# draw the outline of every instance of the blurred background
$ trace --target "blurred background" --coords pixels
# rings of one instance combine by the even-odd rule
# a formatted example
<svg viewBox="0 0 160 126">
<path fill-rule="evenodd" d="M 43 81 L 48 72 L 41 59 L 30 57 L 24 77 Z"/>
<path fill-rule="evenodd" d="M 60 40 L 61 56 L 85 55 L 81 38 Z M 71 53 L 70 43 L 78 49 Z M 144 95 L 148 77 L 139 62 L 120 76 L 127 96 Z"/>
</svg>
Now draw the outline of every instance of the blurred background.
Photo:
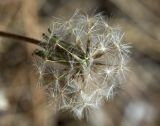
<svg viewBox="0 0 160 126">
<path fill-rule="evenodd" d="M 129 66 L 131 71 L 127 75 L 125 83 L 122 88 L 112 100 L 108 101 L 104 104 L 104 115 L 99 115 L 100 118 L 96 125 L 111 126 L 160 126 L 160 0 L 0 0 L 0 31 L 5 31 L 22 35 L 42 40 L 41 34 L 47 31 L 48 25 L 52 23 L 54 17 L 60 17 L 67 19 L 73 14 L 76 9 L 80 9 L 91 15 L 102 12 L 111 26 L 120 26 L 125 33 L 125 41 L 132 45 L 132 50 Z M 70 114 L 66 113 L 56 115 L 47 107 L 47 99 L 43 90 L 43 89 L 35 87 L 38 81 L 38 75 L 34 65 L 34 58 L 32 55 L 33 50 L 38 47 L 34 45 L 26 43 L 16 40 L 8 39 L 0 37 L 0 126 L 75 126 L 85 126 L 90 124 L 74 119 Z"/>
</svg>

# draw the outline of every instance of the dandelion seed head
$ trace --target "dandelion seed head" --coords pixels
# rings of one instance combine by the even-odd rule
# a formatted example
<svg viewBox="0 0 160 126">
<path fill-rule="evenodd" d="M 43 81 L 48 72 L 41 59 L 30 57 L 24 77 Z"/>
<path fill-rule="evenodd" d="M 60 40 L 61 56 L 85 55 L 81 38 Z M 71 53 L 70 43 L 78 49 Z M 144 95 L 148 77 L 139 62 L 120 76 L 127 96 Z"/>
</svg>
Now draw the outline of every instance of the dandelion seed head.
<svg viewBox="0 0 160 126">
<path fill-rule="evenodd" d="M 122 41 L 124 35 L 119 28 L 109 26 L 104 17 L 100 14 L 90 17 L 85 13 L 78 11 L 76 11 L 71 18 L 67 21 L 62 21 L 59 19 L 53 22 L 47 33 L 44 36 L 44 40 L 41 45 L 43 49 L 36 53 L 44 62 L 40 65 L 39 65 L 38 69 L 41 74 L 42 80 L 41 80 L 47 91 L 51 101 L 57 111 L 64 109 L 68 109 L 74 112 L 74 115 L 80 118 L 89 118 L 88 116 L 96 110 L 100 109 L 100 107 L 104 100 L 110 100 L 114 95 L 114 90 L 123 82 L 123 78 L 125 78 L 125 74 L 128 70 L 127 64 L 130 46 Z"/>
</svg>

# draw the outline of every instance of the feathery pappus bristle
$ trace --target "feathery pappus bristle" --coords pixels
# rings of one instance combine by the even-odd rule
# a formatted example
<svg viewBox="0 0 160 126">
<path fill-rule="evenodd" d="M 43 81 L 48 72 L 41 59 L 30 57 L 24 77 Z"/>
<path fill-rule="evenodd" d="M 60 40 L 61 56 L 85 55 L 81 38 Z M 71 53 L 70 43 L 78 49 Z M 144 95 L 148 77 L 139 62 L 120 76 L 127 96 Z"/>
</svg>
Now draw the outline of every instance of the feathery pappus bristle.
<svg viewBox="0 0 160 126">
<path fill-rule="evenodd" d="M 121 84 L 125 74 L 128 70 L 127 66 L 129 50 L 130 46 L 123 42 L 124 33 L 121 32 L 120 28 L 114 28 L 108 25 L 103 16 L 100 14 L 90 17 L 86 14 L 77 10 L 72 17 L 67 21 L 60 21 L 58 20 L 53 22 L 47 33 L 43 35 L 44 40 L 41 44 L 42 48 L 35 52 L 43 61 L 38 68 L 43 86 L 47 89 L 50 99 L 56 110 L 68 109 L 72 111 L 79 118 L 87 118 L 94 110 L 99 109 L 104 100 L 108 100 L 114 96 L 114 90 Z"/>
</svg>

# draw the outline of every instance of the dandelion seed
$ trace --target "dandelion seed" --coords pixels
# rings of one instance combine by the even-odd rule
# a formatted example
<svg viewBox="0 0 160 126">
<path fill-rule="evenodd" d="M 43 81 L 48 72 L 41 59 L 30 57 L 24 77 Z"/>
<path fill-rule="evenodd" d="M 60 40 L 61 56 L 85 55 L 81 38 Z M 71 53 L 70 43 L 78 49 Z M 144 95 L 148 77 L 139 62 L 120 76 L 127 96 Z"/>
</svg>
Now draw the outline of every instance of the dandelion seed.
<svg viewBox="0 0 160 126">
<path fill-rule="evenodd" d="M 41 53 L 35 53 L 40 57 L 43 62 L 37 67 L 40 73 L 41 79 L 49 93 L 50 99 L 54 105 L 56 111 L 64 109 L 68 109 L 74 112 L 74 116 L 75 114 L 79 119 L 84 118 L 90 119 L 88 118 L 93 114 L 95 110 L 98 110 L 105 99 L 107 100 L 111 99 L 114 95 L 114 89 L 124 80 L 121 78 L 125 78 L 125 74 L 128 70 L 127 66 L 127 62 L 129 51 L 130 46 L 123 42 L 124 33 L 121 32 L 119 28 L 113 28 L 105 21 L 104 17 L 100 13 L 90 18 L 87 14 L 76 11 L 72 17 L 66 22 L 59 19 L 53 23 L 48 33 L 44 35 L 45 40 L 41 45 L 43 49 L 41 50 L 37 50 Z"/>
</svg>

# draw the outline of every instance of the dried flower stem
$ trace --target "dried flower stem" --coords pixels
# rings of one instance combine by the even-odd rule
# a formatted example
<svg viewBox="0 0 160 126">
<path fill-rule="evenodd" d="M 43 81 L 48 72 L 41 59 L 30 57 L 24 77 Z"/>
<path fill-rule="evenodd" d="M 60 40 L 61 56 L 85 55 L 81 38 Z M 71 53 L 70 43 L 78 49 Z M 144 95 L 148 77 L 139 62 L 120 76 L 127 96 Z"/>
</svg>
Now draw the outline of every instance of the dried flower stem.
<svg viewBox="0 0 160 126">
<path fill-rule="evenodd" d="M 42 41 L 32 38 L 28 37 L 25 36 L 12 33 L 4 32 L 5 31 L 0 31 L 0 36 L 2 37 L 14 39 L 21 40 L 25 42 L 31 43 L 36 45 L 40 45 L 38 44 Z"/>
</svg>

